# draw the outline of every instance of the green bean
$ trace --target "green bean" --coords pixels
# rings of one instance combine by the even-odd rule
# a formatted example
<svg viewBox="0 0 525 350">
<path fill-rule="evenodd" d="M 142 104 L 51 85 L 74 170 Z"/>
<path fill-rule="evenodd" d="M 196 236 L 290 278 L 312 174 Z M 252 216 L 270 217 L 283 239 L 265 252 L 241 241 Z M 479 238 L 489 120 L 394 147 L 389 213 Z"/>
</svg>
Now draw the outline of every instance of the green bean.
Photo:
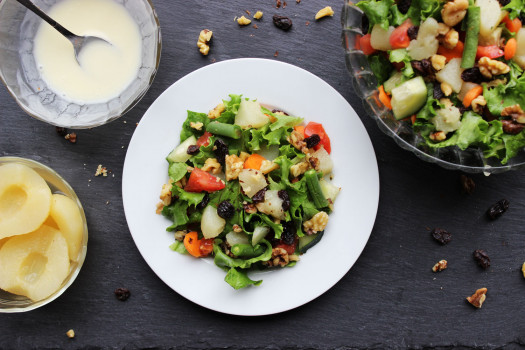
<svg viewBox="0 0 525 350">
<path fill-rule="evenodd" d="M 478 37 L 480 29 L 480 22 L 481 18 L 480 13 L 480 8 L 475 6 L 469 6 L 467 13 L 467 26 L 465 42 L 461 65 L 462 68 L 472 68 L 474 65 L 477 51 L 478 43 Z"/>
<path fill-rule="evenodd" d="M 328 202 L 325 197 L 320 186 L 319 180 L 316 172 L 312 168 L 304 174 L 306 181 L 307 187 L 316 208 L 323 208 L 328 206 Z"/>
<path fill-rule="evenodd" d="M 250 244 L 236 244 L 231 247 L 231 251 L 235 256 L 242 257 L 255 257 L 260 255 L 264 253 L 264 249 L 261 245 L 257 245 L 253 246 Z"/>
<path fill-rule="evenodd" d="M 206 131 L 210 132 L 210 133 L 227 137 L 234 139 L 240 139 L 242 132 L 240 126 L 236 125 L 229 124 L 217 122 L 210 122 L 206 127 Z"/>
</svg>

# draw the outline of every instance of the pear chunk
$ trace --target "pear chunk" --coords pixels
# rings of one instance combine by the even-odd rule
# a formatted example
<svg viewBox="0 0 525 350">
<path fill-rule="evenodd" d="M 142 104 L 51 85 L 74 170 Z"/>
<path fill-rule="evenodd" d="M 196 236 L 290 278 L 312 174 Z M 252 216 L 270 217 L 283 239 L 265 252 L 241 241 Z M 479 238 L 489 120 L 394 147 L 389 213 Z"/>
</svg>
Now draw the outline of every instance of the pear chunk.
<svg viewBox="0 0 525 350">
<path fill-rule="evenodd" d="M 0 239 L 11 236 L 25 234 L 35 230 L 47 219 L 51 206 L 51 190 L 45 181 L 37 172 L 25 165 L 13 163 L 11 163 L 0 166 Z"/>
<path fill-rule="evenodd" d="M 26 296 L 35 302 L 46 298 L 58 290 L 69 273 L 70 265 L 68 257 L 68 246 L 65 238 L 59 231 L 43 224 L 39 229 L 30 233 L 13 237 L 7 240 L 0 249 L 0 288 L 12 293 Z"/>
<path fill-rule="evenodd" d="M 78 206 L 72 199 L 60 194 L 53 194 L 50 215 L 46 223 L 54 223 L 59 230 L 64 236 L 68 244 L 69 258 L 73 261 L 77 261 L 81 247 L 83 235 L 83 221 Z"/>
</svg>

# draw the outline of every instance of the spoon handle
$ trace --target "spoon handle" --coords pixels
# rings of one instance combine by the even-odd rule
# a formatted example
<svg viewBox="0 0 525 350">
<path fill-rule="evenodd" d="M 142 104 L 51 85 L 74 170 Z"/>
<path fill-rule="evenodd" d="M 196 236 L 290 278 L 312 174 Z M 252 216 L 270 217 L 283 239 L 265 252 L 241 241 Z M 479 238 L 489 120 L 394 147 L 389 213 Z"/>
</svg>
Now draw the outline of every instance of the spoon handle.
<svg viewBox="0 0 525 350">
<path fill-rule="evenodd" d="M 63 35 L 70 39 L 72 39 L 77 36 L 71 32 L 58 23 L 46 14 L 42 10 L 29 0 L 15 0 L 30 10 L 44 20 L 53 27 L 59 32 Z"/>
</svg>

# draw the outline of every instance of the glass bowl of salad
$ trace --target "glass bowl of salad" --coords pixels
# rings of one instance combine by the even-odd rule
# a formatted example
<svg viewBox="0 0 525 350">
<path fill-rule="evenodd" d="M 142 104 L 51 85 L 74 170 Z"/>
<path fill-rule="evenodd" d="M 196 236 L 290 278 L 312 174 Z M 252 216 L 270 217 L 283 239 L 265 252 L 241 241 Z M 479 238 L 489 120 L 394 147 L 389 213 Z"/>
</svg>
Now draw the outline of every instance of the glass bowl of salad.
<svg viewBox="0 0 525 350">
<path fill-rule="evenodd" d="M 426 161 L 451 169 L 472 173 L 498 173 L 521 167 L 525 164 L 525 111 L 525 28 L 521 28 L 525 20 L 525 12 L 519 0 L 364 0 L 359 2 L 346 1 L 342 12 L 343 40 L 346 64 L 356 91 L 363 99 L 364 108 L 376 121 L 381 130 L 393 138 L 398 145 Z"/>
</svg>

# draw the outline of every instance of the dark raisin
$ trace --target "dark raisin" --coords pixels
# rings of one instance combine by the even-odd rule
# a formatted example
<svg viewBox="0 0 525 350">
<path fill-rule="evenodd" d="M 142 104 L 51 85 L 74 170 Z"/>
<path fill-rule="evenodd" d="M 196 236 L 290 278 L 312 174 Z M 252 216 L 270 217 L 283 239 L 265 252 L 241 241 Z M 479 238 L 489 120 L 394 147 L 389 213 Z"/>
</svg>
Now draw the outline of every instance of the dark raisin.
<svg viewBox="0 0 525 350">
<path fill-rule="evenodd" d="M 462 185 L 462 191 L 467 194 L 469 194 L 469 195 L 473 193 L 475 188 L 475 183 L 473 179 L 467 176 L 462 174 L 460 177 L 461 187 Z"/>
<path fill-rule="evenodd" d="M 482 117 L 487 121 L 491 121 L 497 119 L 498 119 L 498 117 L 492 114 L 487 106 L 484 106 L 482 113 Z"/>
<path fill-rule="evenodd" d="M 411 26 L 407 31 L 407 35 L 408 35 L 410 40 L 416 40 L 419 30 L 419 26 Z"/>
<path fill-rule="evenodd" d="M 501 6 L 502 7 L 503 7 L 509 4 L 511 0 L 498 0 L 498 1 Z"/>
<path fill-rule="evenodd" d="M 272 113 L 276 113 L 280 112 L 287 116 L 290 115 L 285 112 L 281 110 L 277 109 L 273 109 L 272 112 Z"/>
<path fill-rule="evenodd" d="M 411 5 L 412 0 L 398 0 L 397 2 L 397 6 L 399 10 L 402 14 L 406 14 L 408 11 Z"/>
<path fill-rule="evenodd" d="M 215 140 L 214 145 L 215 146 L 214 153 L 218 160 L 223 166 L 225 162 L 225 156 L 229 154 L 228 145 L 221 139 L 219 138 Z"/>
<path fill-rule="evenodd" d="M 130 296 L 130 291 L 126 288 L 117 288 L 114 292 L 115 295 L 118 300 L 122 301 L 126 301 Z"/>
<path fill-rule="evenodd" d="M 278 193 L 279 198 L 282 199 L 283 203 L 282 204 L 282 208 L 285 212 L 286 211 L 290 208 L 290 199 L 288 194 L 286 190 L 279 190 Z"/>
<path fill-rule="evenodd" d="M 465 113 L 468 109 L 469 111 L 470 107 L 464 107 L 461 103 L 461 105 L 457 107 L 461 115 L 463 115 L 463 113 Z"/>
<path fill-rule="evenodd" d="M 486 269 L 490 267 L 490 259 L 487 254 L 484 250 L 478 249 L 473 252 L 473 256 L 476 261 L 480 267 L 481 266 L 484 269 Z"/>
<path fill-rule="evenodd" d="M 67 129 L 63 127 L 56 127 L 56 131 L 61 137 L 65 137 L 68 133 Z"/>
<path fill-rule="evenodd" d="M 289 18 L 285 16 L 274 15 L 273 18 L 273 22 L 276 27 L 285 31 L 289 30 L 292 26 L 292 20 Z"/>
<path fill-rule="evenodd" d="M 369 20 L 365 13 L 363 13 L 362 16 L 361 25 L 361 29 L 363 34 L 367 34 L 369 30 L 369 26 L 370 26 Z"/>
<path fill-rule="evenodd" d="M 293 244 L 295 240 L 296 230 L 295 223 L 294 225 L 293 221 L 283 222 L 283 231 L 281 235 L 281 241 L 286 244 L 291 245 Z"/>
<path fill-rule="evenodd" d="M 438 100 L 444 97 L 446 97 L 441 89 L 441 88 L 440 84 L 434 84 L 433 87 L 433 97 Z"/>
<path fill-rule="evenodd" d="M 235 209 L 233 205 L 229 200 L 224 200 L 218 205 L 217 209 L 217 213 L 221 218 L 225 219 L 229 219 L 234 216 Z"/>
<path fill-rule="evenodd" d="M 192 155 L 194 155 L 198 153 L 200 148 L 199 146 L 195 145 L 192 145 L 188 146 L 187 150 L 187 154 Z"/>
<path fill-rule="evenodd" d="M 497 202 L 493 205 L 487 210 L 487 216 L 492 220 L 499 218 L 502 214 L 506 212 L 509 207 L 509 201 L 505 199 L 501 199 L 501 200 Z"/>
<path fill-rule="evenodd" d="M 431 231 L 433 238 L 443 245 L 449 243 L 452 239 L 452 235 L 447 231 L 443 229 L 437 228 L 436 228 Z"/>
<path fill-rule="evenodd" d="M 484 77 L 481 73 L 479 67 L 472 67 L 474 68 L 469 68 L 464 70 L 461 75 L 461 79 L 466 82 L 471 82 L 475 83 L 480 84 L 484 81 Z"/>
<path fill-rule="evenodd" d="M 525 25 L 525 12 L 522 12 L 519 16 L 519 18 L 523 25 L 524 23 Z"/>
<path fill-rule="evenodd" d="M 201 202 L 196 206 L 198 210 L 203 210 L 208 204 L 210 200 L 210 197 L 208 193 L 205 193 L 205 194 Z"/>
<path fill-rule="evenodd" d="M 265 196 L 266 188 L 264 188 L 260 190 L 252 197 L 252 201 L 255 203 L 263 202 L 265 198 Z"/>
<path fill-rule="evenodd" d="M 411 64 L 414 70 L 418 72 L 421 76 L 425 77 L 432 76 L 434 73 L 430 60 L 426 59 L 424 59 L 420 61 L 411 61 Z"/>
<path fill-rule="evenodd" d="M 524 129 L 525 125 L 523 124 L 518 123 L 512 120 L 502 120 L 501 119 L 503 132 L 507 134 L 515 135 L 519 133 Z"/>
<path fill-rule="evenodd" d="M 320 136 L 318 134 L 314 134 L 303 140 L 307 143 L 306 144 L 307 148 L 312 148 L 319 144 L 320 140 Z"/>
</svg>

